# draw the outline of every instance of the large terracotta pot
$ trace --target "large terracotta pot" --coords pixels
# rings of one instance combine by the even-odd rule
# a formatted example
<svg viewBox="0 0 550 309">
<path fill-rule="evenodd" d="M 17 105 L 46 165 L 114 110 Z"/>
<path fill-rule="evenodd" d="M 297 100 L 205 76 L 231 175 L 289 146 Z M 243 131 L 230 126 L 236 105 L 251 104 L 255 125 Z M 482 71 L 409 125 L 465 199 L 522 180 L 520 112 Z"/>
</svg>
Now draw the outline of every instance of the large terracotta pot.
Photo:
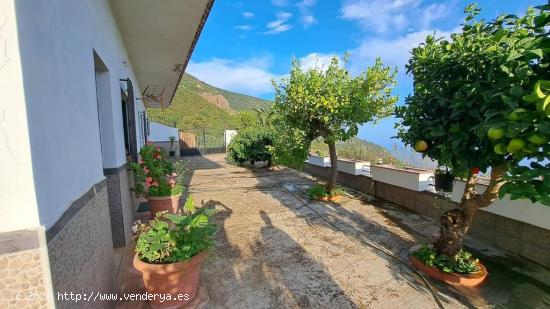
<svg viewBox="0 0 550 309">
<path fill-rule="evenodd" d="M 444 282 L 448 284 L 465 287 L 476 287 L 483 284 L 488 274 L 487 270 L 483 264 L 478 263 L 479 271 L 475 273 L 469 274 L 447 273 L 444 272 L 435 267 L 433 267 L 426 265 L 411 255 L 410 260 L 414 267 L 418 269 L 433 278 Z"/>
<path fill-rule="evenodd" d="M 203 251 L 186 261 L 167 264 L 151 264 L 141 261 L 136 253 L 133 262 L 134 267 L 142 273 L 145 288 L 149 294 L 163 294 L 165 301 L 161 301 L 159 297 L 155 299 L 149 299 L 149 304 L 154 308 L 180 308 L 190 302 L 196 295 L 199 284 L 201 266 L 208 251 Z M 169 293 L 171 300 L 166 300 Z"/>
<path fill-rule="evenodd" d="M 177 195 L 175 196 L 164 196 L 158 197 L 148 196 L 146 197 L 150 206 L 150 210 L 154 216 L 157 212 L 165 211 L 176 214 L 179 210 L 179 199 L 182 195 Z"/>
</svg>

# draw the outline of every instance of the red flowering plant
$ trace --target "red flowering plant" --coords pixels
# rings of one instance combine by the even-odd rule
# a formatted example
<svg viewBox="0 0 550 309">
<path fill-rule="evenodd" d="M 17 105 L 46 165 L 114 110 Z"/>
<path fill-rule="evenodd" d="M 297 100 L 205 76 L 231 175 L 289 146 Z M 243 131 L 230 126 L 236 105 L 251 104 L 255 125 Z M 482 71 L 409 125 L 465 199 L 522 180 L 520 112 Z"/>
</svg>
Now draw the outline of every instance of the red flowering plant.
<svg viewBox="0 0 550 309">
<path fill-rule="evenodd" d="M 150 141 L 140 149 L 140 155 L 141 159 L 136 163 L 134 162 L 130 163 L 130 167 L 133 171 L 136 179 L 136 183 L 133 190 L 138 193 L 148 196 L 174 196 L 183 194 L 183 177 L 186 171 L 184 163 L 180 161 L 173 163 L 167 159 L 167 155 L 164 149 L 157 147 Z"/>
</svg>

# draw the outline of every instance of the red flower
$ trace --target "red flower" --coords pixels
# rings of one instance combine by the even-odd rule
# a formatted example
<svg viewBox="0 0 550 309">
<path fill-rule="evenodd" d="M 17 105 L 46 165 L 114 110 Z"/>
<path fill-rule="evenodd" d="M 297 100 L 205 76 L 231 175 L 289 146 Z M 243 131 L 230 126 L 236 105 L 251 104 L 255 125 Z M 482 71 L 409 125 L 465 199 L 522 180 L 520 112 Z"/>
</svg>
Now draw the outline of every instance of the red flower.
<svg viewBox="0 0 550 309">
<path fill-rule="evenodd" d="M 475 175 L 479 173 L 480 172 L 480 168 L 478 167 L 475 167 L 471 168 L 471 173 Z"/>
</svg>

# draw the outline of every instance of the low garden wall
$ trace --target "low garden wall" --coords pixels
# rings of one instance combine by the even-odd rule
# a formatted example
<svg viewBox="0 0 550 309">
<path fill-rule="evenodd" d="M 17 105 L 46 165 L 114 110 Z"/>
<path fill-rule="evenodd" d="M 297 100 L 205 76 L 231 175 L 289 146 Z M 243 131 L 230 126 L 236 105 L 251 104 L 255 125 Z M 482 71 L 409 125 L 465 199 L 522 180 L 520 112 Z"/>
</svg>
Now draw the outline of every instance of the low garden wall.
<svg viewBox="0 0 550 309">
<path fill-rule="evenodd" d="M 550 267 L 550 230 L 493 213 L 481 209 L 475 217 L 474 222 L 470 230 L 470 235 L 504 249 L 522 256 L 546 267 Z M 368 176 L 360 175 L 352 175 L 340 172 L 337 179 L 338 183 L 348 187 L 401 206 L 428 217 L 438 220 L 445 211 L 458 207 L 458 204 L 438 194 L 427 191 L 416 191 L 377 181 Z M 322 167 L 306 163 L 305 171 L 320 178 L 328 179 L 331 167 Z"/>
</svg>

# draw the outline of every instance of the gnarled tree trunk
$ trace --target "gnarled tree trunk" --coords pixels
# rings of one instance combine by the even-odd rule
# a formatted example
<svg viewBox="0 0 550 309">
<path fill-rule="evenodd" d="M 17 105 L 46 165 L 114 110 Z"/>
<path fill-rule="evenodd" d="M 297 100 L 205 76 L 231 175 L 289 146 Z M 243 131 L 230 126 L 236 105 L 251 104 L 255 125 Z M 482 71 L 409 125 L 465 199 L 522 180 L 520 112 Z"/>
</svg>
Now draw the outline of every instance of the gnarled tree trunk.
<svg viewBox="0 0 550 309">
<path fill-rule="evenodd" d="M 461 250 L 464 238 L 470 227 L 477 210 L 481 208 L 487 207 L 493 203 L 498 197 L 499 188 L 505 183 L 502 178 L 506 172 L 506 165 L 500 165 L 492 168 L 490 183 L 483 194 L 479 194 L 475 192 L 475 187 L 477 183 L 477 175 L 472 174 L 468 178 L 459 208 L 448 211 L 443 214 L 441 218 L 440 234 L 433 246 L 442 254 L 453 257 Z"/>
<path fill-rule="evenodd" d="M 328 141 L 327 144 L 329 149 L 330 161 L 331 162 L 330 175 L 329 180 L 326 186 L 326 191 L 330 193 L 335 186 L 336 184 L 338 170 L 337 167 L 337 155 L 335 143 L 334 141 Z"/>
</svg>

